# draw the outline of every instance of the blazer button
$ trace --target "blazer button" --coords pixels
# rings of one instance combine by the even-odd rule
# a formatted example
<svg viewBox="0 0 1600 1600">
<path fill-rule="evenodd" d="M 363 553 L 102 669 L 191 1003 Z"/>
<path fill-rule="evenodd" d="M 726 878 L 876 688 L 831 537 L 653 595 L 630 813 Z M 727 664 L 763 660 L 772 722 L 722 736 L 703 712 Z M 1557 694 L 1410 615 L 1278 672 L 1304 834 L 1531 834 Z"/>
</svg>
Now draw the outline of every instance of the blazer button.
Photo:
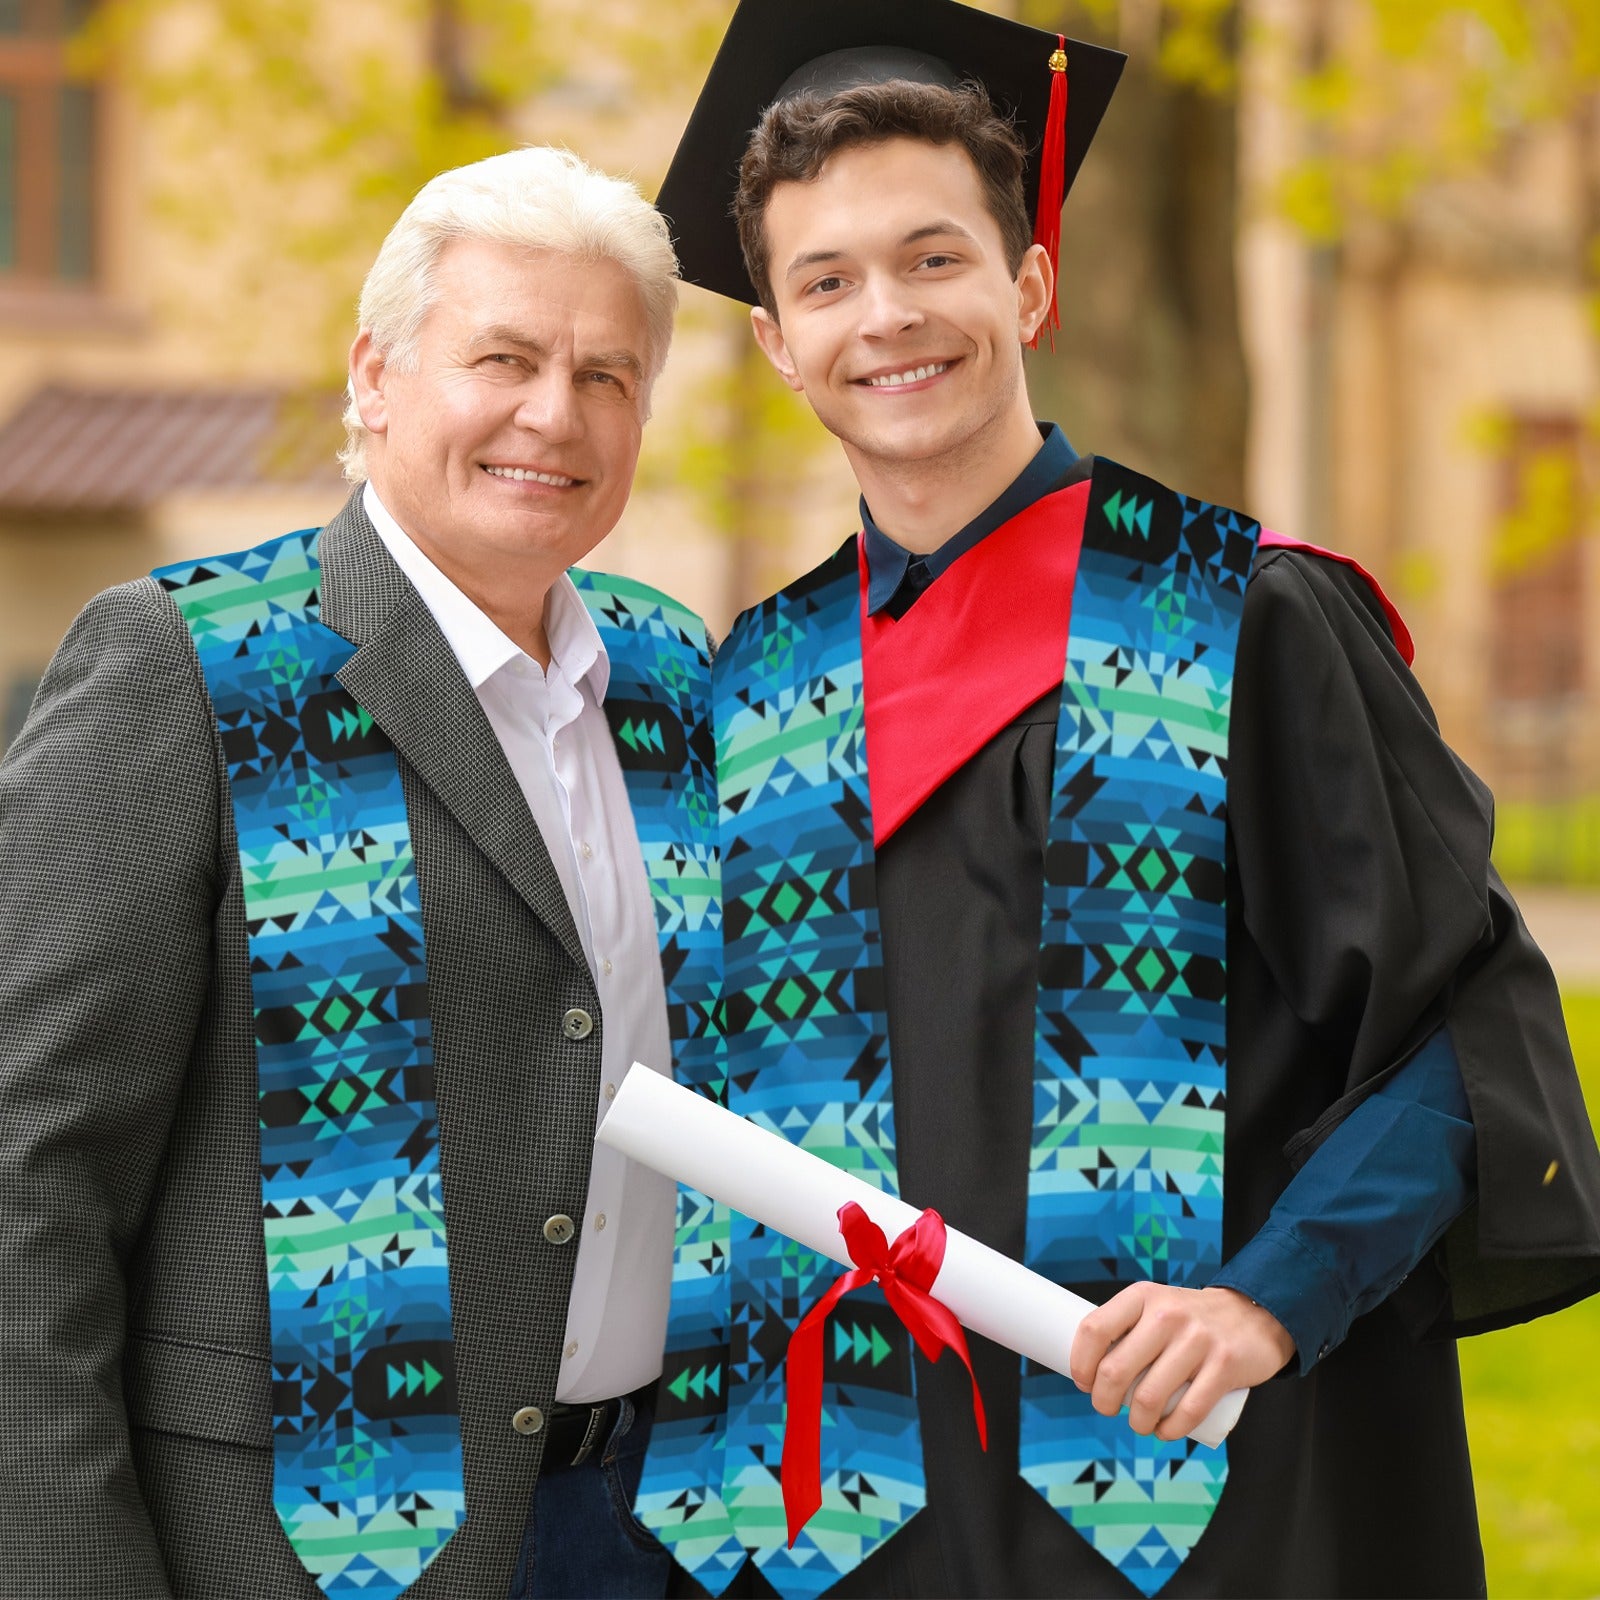
<svg viewBox="0 0 1600 1600">
<path fill-rule="evenodd" d="M 593 1030 L 593 1020 L 588 1012 L 580 1008 L 573 1008 L 566 1011 L 562 1019 L 562 1030 L 565 1037 L 570 1040 L 577 1041 L 586 1038 Z"/>
<path fill-rule="evenodd" d="M 549 1243 L 559 1246 L 564 1245 L 572 1240 L 575 1234 L 575 1225 L 572 1219 L 565 1214 L 555 1214 L 547 1220 L 543 1228 L 544 1235 Z"/>
<path fill-rule="evenodd" d="M 526 1406 L 515 1412 L 511 1420 L 514 1430 L 521 1434 L 529 1436 L 534 1435 L 541 1431 L 545 1423 L 545 1415 L 538 1406 Z"/>
</svg>

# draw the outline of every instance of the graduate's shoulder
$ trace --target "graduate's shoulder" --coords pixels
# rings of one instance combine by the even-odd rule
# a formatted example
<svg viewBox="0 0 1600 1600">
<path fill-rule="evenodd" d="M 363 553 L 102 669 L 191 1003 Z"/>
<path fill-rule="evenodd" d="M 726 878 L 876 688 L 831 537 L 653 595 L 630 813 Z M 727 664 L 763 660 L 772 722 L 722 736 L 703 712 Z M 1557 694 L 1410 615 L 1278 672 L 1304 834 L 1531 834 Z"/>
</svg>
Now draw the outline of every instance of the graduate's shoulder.
<svg viewBox="0 0 1600 1600">
<path fill-rule="evenodd" d="M 1350 558 L 1334 552 L 1294 543 L 1280 543 L 1258 547 L 1246 591 L 1245 626 L 1251 631 L 1286 632 L 1303 636 L 1309 631 L 1324 632 L 1347 643 L 1362 642 L 1377 649 L 1398 669 L 1409 671 L 1415 648 L 1401 612 L 1372 575 Z"/>
<path fill-rule="evenodd" d="M 1361 718 L 1384 726 L 1397 745 L 1437 744 L 1437 720 L 1422 684 L 1412 670 L 1413 647 L 1404 621 L 1371 576 L 1338 554 L 1293 546 L 1259 549 L 1248 584 L 1239 637 L 1236 680 L 1241 686 L 1240 710 L 1249 718 L 1265 716 L 1317 717 L 1336 700 Z"/>
</svg>

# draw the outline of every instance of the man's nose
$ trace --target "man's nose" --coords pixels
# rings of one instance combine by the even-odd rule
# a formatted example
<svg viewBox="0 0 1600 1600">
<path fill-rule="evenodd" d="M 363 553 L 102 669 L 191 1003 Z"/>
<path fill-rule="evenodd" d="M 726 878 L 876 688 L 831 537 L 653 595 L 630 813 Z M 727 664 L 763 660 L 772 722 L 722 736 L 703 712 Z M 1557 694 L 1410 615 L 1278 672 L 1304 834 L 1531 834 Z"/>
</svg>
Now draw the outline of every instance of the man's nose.
<svg viewBox="0 0 1600 1600">
<path fill-rule="evenodd" d="M 572 374 L 551 364 L 545 367 L 530 378 L 519 401 L 516 416 L 516 423 L 553 443 L 573 438 L 582 431 L 582 416 Z"/>
<path fill-rule="evenodd" d="M 924 318 L 909 288 L 896 273 L 871 274 L 862 285 L 860 335 L 867 338 L 894 337 L 920 325 Z"/>
</svg>

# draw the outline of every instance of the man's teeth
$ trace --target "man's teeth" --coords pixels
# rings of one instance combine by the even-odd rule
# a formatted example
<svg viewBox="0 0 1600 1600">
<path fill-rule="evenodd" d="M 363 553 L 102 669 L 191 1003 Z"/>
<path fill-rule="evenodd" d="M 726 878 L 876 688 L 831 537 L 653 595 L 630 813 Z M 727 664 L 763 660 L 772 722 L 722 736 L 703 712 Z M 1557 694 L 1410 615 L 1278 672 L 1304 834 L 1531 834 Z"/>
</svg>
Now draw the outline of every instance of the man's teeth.
<svg viewBox="0 0 1600 1600">
<path fill-rule="evenodd" d="M 483 469 L 490 474 L 515 481 L 532 481 L 548 485 L 562 487 L 574 485 L 578 480 L 565 476 L 516 468 L 487 466 Z"/>
<path fill-rule="evenodd" d="M 941 373 L 948 368 L 949 363 L 939 363 L 908 370 L 903 372 L 865 380 L 869 386 L 880 387 L 897 386 L 922 380 Z"/>
</svg>

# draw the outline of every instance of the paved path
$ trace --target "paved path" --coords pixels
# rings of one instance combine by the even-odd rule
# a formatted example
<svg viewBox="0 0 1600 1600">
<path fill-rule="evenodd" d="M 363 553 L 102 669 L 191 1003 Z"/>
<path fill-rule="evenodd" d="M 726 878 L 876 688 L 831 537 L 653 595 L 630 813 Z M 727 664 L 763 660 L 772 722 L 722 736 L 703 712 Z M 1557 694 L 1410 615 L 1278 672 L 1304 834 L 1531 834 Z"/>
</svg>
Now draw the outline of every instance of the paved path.
<svg viewBox="0 0 1600 1600">
<path fill-rule="evenodd" d="M 1513 889 L 1530 929 L 1551 961 L 1559 981 L 1564 987 L 1600 990 L 1600 889 L 1570 890 L 1530 886 L 1518 889 Z"/>
</svg>

